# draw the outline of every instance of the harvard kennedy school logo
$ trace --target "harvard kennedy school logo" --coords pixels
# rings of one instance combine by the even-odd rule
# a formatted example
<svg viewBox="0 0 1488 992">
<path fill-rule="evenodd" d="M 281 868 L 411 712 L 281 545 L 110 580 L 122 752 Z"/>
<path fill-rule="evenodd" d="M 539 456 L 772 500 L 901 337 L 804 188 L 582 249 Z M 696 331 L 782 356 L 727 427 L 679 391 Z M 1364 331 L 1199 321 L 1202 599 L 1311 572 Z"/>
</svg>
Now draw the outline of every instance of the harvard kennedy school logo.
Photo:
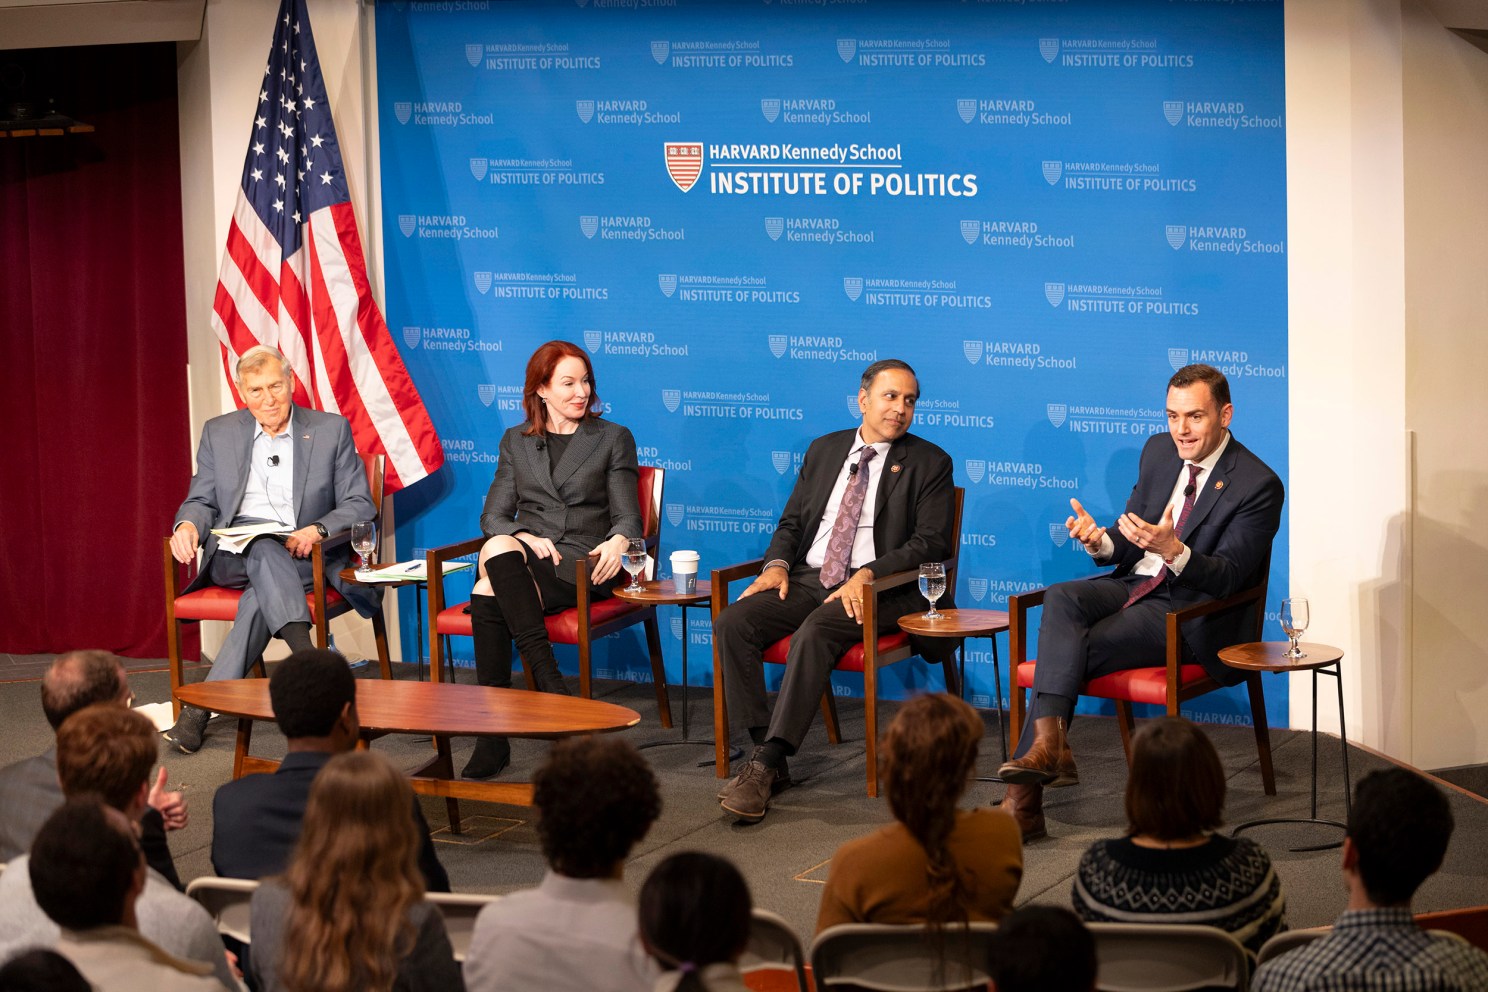
<svg viewBox="0 0 1488 992">
<path fill-rule="evenodd" d="M 664 158 L 668 174 L 676 186 L 684 193 L 690 191 L 698 180 L 703 164 L 703 146 L 701 142 L 664 142 Z"/>
</svg>

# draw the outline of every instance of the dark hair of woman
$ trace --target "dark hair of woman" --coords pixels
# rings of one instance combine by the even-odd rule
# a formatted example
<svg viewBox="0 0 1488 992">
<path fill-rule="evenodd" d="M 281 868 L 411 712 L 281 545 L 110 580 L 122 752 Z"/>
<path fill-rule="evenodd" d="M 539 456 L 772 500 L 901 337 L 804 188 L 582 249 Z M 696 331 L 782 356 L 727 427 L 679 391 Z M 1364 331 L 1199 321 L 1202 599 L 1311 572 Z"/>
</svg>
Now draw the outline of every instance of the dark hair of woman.
<svg viewBox="0 0 1488 992">
<path fill-rule="evenodd" d="M 958 803 L 969 782 L 977 758 L 979 742 L 985 731 L 980 717 L 970 705 L 946 693 L 920 695 L 901 707 L 883 737 L 881 778 L 893 814 L 922 846 L 927 856 L 929 895 L 926 910 L 926 924 L 934 930 L 949 922 L 966 922 L 969 896 L 964 878 L 947 844 L 956 823 Z"/>
<path fill-rule="evenodd" d="M 1225 776 L 1214 746 L 1198 726 L 1181 717 L 1162 717 L 1145 724 L 1132 739 L 1132 759 L 1125 794 L 1125 808 L 1130 836 L 1144 835 L 1160 842 L 1191 839 L 1220 827 L 1225 796 Z"/>
<path fill-rule="evenodd" d="M 710 964 L 736 961 L 748 943 L 751 924 L 752 903 L 748 886 L 736 867 L 727 859 L 701 852 L 680 852 L 665 859 L 650 874 L 640 890 L 638 911 L 641 939 L 648 952 L 668 970 L 679 970 L 682 974 L 674 992 L 703 992 L 705 987 L 698 972 Z"/>
<path fill-rule="evenodd" d="M 414 800 L 407 778 L 384 757 L 373 751 L 354 751 L 334 756 L 317 775 L 312 786 L 299 841 L 284 878 L 292 896 L 279 972 L 286 988 L 299 992 L 352 992 L 356 990 L 392 990 L 401 960 L 412 950 L 416 937 L 408 911 L 424 897 L 424 884 L 415 859 L 419 841 L 414 820 L 408 813 Z"/>
<path fill-rule="evenodd" d="M 546 414 L 543 401 L 536 390 L 550 382 L 560 362 L 566 358 L 577 358 L 583 362 L 591 389 L 588 417 L 595 417 L 602 408 L 592 364 L 584 349 L 568 341 L 551 340 L 538 347 L 527 364 L 523 394 L 523 407 L 527 425 L 522 433 L 528 436 L 540 436 L 546 434 Z"/>
</svg>

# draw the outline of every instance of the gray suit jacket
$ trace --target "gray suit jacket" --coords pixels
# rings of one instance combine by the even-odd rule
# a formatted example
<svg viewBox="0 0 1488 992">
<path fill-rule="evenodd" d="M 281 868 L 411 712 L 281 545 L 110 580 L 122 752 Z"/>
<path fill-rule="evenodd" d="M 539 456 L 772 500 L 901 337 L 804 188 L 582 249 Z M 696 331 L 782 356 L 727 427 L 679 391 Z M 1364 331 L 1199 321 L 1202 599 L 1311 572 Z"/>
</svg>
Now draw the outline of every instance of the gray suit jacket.
<svg viewBox="0 0 1488 992">
<path fill-rule="evenodd" d="M 373 519 L 376 514 L 362 461 L 357 454 L 348 420 L 341 416 L 294 406 L 292 421 L 294 452 L 293 503 L 296 529 L 319 522 L 332 534 L 346 529 L 359 520 Z M 197 472 L 172 527 L 186 520 L 194 524 L 204 545 L 201 568 L 186 592 L 207 585 L 211 561 L 219 542 L 210 529 L 228 526 L 237 513 L 247 487 L 255 421 L 249 410 L 241 409 L 209 420 L 204 426 L 197 457 Z M 327 578 L 364 618 L 377 610 L 378 597 L 369 588 L 342 582 L 336 574 L 350 562 L 350 546 L 343 545 L 326 553 Z"/>
<path fill-rule="evenodd" d="M 28 853 L 37 833 L 46 820 L 64 801 L 57 775 L 56 748 L 51 747 L 43 754 L 16 762 L 0 770 L 0 862 L 7 862 L 22 854 Z"/>
<path fill-rule="evenodd" d="M 596 417 L 581 421 L 555 471 L 550 468 L 546 437 L 522 435 L 522 427 L 509 428 L 501 438 L 497 469 L 483 506 L 480 525 L 485 536 L 514 535 L 521 530 L 553 541 L 563 556 L 559 574 L 572 582 L 574 564 L 605 539 L 618 534 L 633 538 L 643 536 L 638 496 L 638 467 L 636 443 L 629 429 Z"/>
</svg>

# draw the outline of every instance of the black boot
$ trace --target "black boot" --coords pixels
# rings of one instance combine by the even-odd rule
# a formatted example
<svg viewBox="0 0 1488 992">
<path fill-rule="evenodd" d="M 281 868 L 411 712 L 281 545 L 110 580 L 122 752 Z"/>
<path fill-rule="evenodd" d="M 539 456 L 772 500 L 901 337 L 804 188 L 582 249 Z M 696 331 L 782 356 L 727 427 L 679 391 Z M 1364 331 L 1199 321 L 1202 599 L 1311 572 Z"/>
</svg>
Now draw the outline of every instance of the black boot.
<svg viewBox="0 0 1488 992">
<path fill-rule="evenodd" d="M 187 754 L 197 753 L 203 743 L 204 731 L 210 716 L 210 711 L 185 704 L 182 708 L 176 723 L 163 735 L 168 742 L 181 752 Z"/>
<path fill-rule="evenodd" d="M 507 629 L 539 691 L 563 695 L 570 694 L 557 665 L 547 633 L 541 603 L 522 554 L 518 552 L 507 552 L 486 561 L 486 573 Z"/>
<path fill-rule="evenodd" d="M 492 596 L 472 595 L 470 610 L 475 647 L 476 680 L 478 685 L 510 689 L 512 638 L 496 599 Z M 510 761 L 510 746 L 505 737 L 477 737 L 474 752 L 461 773 L 463 778 L 486 779 L 499 774 Z"/>
</svg>

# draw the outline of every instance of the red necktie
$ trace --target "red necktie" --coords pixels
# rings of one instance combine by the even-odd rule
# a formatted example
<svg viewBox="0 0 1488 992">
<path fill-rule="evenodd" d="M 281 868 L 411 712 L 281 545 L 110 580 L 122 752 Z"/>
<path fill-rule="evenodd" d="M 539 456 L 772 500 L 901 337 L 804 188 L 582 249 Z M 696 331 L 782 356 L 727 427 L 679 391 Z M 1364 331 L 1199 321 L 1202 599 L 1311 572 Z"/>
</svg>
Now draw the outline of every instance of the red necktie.
<svg viewBox="0 0 1488 992">
<path fill-rule="evenodd" d="M 1189 481 L 1185 491 L 1185 500 L 1174 529 L 1175 536 L 1180 537 L 1196 501 L 1197 495 L 1197 478 L 1201 470 L 1200 466 L 1196 464 L 1187 465 L 1189 472 Z M 1164 564 L 1159 571 L 1133 589 L 1123 607 L 1127 607 L 1138 601 L 1156 589 L 1169 575 L 1169 571 Z"/>
<path fill-rule="evenodd" d="M 828 589 L 845 581 L 847 574 L 868 484 L 868 464 L 878 453 L 871 445 L 864 445 L 855 471 L 851 475 L 830 534 L 825 557 L 820 573 L 821 584 Z"/>
</svg>

